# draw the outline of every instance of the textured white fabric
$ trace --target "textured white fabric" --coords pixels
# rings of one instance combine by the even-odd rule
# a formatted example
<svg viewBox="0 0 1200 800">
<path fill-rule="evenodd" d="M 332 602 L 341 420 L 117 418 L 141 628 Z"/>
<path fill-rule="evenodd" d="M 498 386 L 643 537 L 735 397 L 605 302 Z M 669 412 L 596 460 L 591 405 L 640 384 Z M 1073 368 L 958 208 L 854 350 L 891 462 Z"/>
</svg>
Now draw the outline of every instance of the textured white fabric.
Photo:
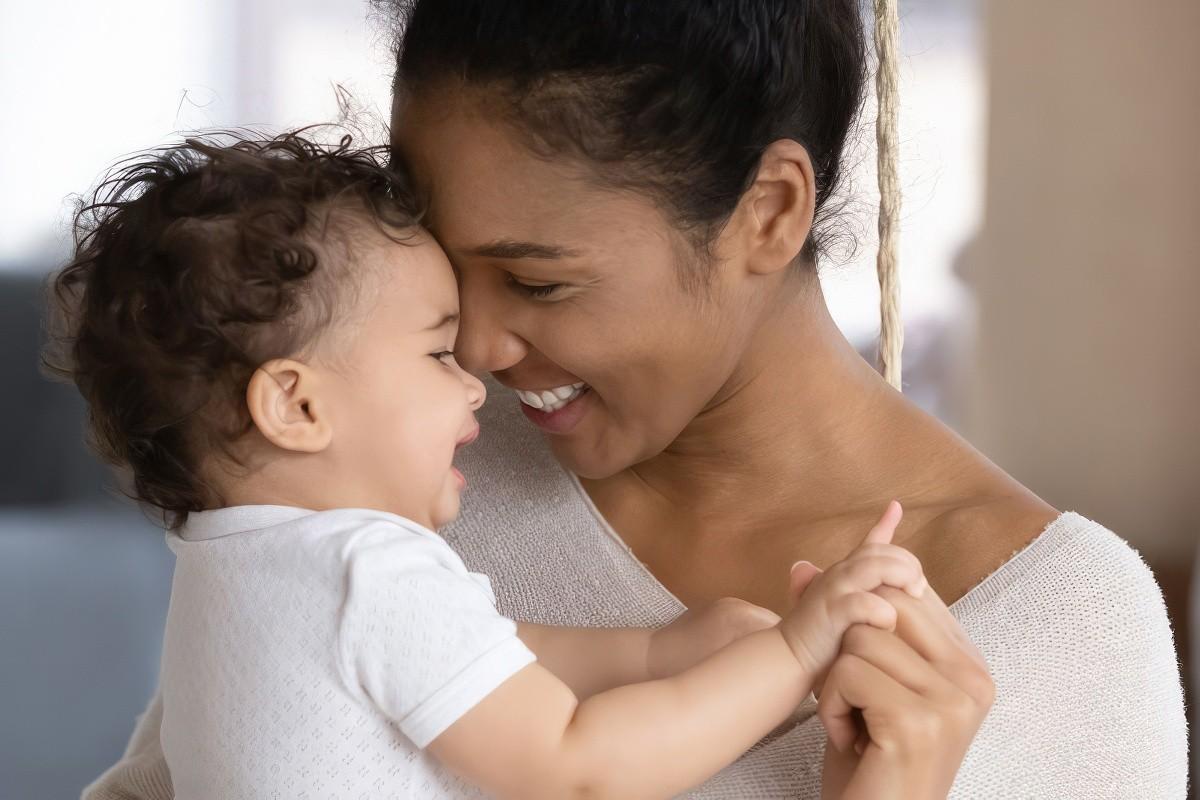
<svg viewBox="0 0 1200 800">
<path fill-rule="evenodd" d="M 177 561 L 162 661 L 162 745 L 179 798 L 263 798 L 458 797 L 478 794 L 421 750 L 476 703 L 535 658 L 516 635 L 516 624 L 498 614 L 488 577 L 470 572 L 440 536 L 410 521 L 385 512 L 352 508 L 318 512 L 279 506 L 241 506 L 193 515 L 179 535 L 167 534 Z"/>
<path fill-rule="evenodd" d="M 986 658 L 997 686 L 997 697 L 958 774 L 951 798 L 1183 798 L 1186 794 L 1187 764 L 1186 719 L 1173 639 L 1160 590 L 1140 556 L 1114 533 L 1076 513 L 1062 514 L 1039 537 L 952 606 L 950 610 Z M 484 436 L 462 455 L 470 485 L 461 519 L 442 533 L 470 567 L 492 576 L 501 612 L 516 619 L 566 625 L 662 625 L 686 610 L 648 571 L 601 518 L 574 477 L 564 471 L 516 407 L 510 392 L 493 383 L 488 385 L 491 401 L 479 412 Z M 688 796 L 705 800 L 818 799 L 826 735 L 814 714 L 790 730 L 763 743 Z"/>
<path fill-rule="evenodd" d="M 1186 724 L 1174 646 L 1160 591 L 1139 555 L 1110 531 L 1076 514 L 1064 514 L 1033 542 L 950 608 L 986 657 L 997 684 L 997 699 L 954 782 L 953 798 L 1183 798 L 1186 792 Z M 685 609 L 637 560 L 597 514 L 576 482 L 559 466 L 506 389 L 489 382 L 490 401 L 481 410 L 482 438 L 458 456 L 470 483 L 461 519 L 442 533 L 470 568 L 491 576 L 501 613 L 514 619 L 562 625 L 661 625 Z M 825 737 L 818 719 L 811 715 L 795 727 L 762 743 L 689 796 L 706 800 L 786 800 L 818 798 Z M 134 747 L 152 740 L 157 699 L 140 722 L 129 753 L 86 793 L 88 800 L 168 797 L 170 778 L 152 746 Z"/>
</svg>

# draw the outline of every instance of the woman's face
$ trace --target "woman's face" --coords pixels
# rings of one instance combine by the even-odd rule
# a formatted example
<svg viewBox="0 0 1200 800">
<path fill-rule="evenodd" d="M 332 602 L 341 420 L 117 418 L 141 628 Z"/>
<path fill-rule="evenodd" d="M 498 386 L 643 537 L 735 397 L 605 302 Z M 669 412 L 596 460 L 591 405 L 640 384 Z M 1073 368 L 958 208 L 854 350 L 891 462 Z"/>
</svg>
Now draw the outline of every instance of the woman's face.
<svg viewBox="0 0 1200 800">
<path fill-rule="evenodd" d="M 763 307 L 763 287 L 740 269 L 736 253 L 721 252 L 720 263 L 705 265 L 651 199 L 636 193 L 597 189 L 582 169 L 566 159 L 544 160 L 530 153 L 507 125 L 488 119 L 466 94 L 452 99 L 442 95 L 434 103 L 416 97 L 397 107 L 393 125 L 394 142 L 430 199 L 428 225 L 449 255 L 459 280 L 462 321 L 455 349 L 458 360 L 468 371 L 490 371 L 499 382 L 516 391 L 511 398 L 495 397 L 492 402 L 520 402 L 528 418 L 545 432 L 560 463 L 585 478 L 602 478 L 661 453 L 699 414 L 737 386 L 739 363 Z M 685 288 L 681 273 L 707 274 L 707 288 Z"/>
</svg>

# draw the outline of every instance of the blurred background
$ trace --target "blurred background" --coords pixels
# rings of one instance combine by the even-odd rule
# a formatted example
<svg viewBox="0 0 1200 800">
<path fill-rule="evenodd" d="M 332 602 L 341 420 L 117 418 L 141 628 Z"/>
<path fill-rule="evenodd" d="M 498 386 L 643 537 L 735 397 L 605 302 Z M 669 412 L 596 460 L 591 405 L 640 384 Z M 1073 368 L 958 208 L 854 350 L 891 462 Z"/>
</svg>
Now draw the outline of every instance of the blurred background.
<svg viewBox="0 0 1200 800">
<path fill-rule="evenodd" d="M 1191 693 L 1189 592 L 1200 516 L 1200 162 L 1200 2 L 1177 0 L 1124 4 L 1086 0 L 902 0 L 901 150 L 905 199 L 901 254 L 906 325 L 905 392 L 1052 504 L 1104 522 L 1139 550 L 1162 584 Z M 82 445 L 82 408 L 72 388 L 47 382 L 37 374 L 42 281 L 67 255 L 71 194 L 85 192 L 117 158 L 199 128 L 253 124 L 275 129 L 337 118 L 336 84 L 351 93 L 371 135 L 382 136 L 389 102 L 391 34 L 361 0 L 116 0 L 104 4 L 0 0 L 0 537 L 0 798 L 72 797 L 118 757 L 154 686 L 173 565 L 160 533 L 138 512 L 104 488 L 111 482 Z M 863 354 L 872 359 L 878 328 L 878 291 L 875 284 L 873 102 L 856 141 L 847 222 L 859 245 L 823 266 L 823 282 L 836 319 Z"/>
</svg>

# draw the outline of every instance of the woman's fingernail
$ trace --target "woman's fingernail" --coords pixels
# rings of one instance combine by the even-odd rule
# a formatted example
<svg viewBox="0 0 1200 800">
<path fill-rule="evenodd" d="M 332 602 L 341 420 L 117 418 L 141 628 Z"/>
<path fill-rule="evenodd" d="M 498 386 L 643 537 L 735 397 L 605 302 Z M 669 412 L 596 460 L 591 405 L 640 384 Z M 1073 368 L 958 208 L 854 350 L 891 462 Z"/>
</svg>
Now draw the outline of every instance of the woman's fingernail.
<svg viewBox="0 0 1200 800">
<path fill-rule="evenodd" d="M 802 565 L 813 566 L 812 563 L 806 560 L 801 560 L 793 563 L 790 569 L 790 572 L 795 572 L 796 568 Z"/>
</svg>

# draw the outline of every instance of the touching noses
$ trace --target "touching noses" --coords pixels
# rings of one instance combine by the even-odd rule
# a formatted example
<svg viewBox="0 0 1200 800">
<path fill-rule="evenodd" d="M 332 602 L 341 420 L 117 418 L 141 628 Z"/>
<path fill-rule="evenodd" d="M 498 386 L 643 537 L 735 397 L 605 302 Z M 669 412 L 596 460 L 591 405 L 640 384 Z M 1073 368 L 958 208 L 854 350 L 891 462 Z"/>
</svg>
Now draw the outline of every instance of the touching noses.
<svg viewBox="0 0 1200 800">
<path fill-rule="evenodd" d="M 470 373 L 460 368 L 463 380 L 466 387 L 469 404 L 472 411 L 477 411 L 485 402 L 487 395 L 486 388 L 480 380 Z"/>
<path fill-rule="evenodd" d="M 520 362 L 528 352 L 529 345 L 505 324 L 504 308 L 509 298 L 503 294 L 506 290 L 501 281 L 488 281 L 485 276 L 459 277 L 461 319 L 455 349 L 456 359 L 469 372 L 499 372 L 510 368 Z"/>
</svg>

